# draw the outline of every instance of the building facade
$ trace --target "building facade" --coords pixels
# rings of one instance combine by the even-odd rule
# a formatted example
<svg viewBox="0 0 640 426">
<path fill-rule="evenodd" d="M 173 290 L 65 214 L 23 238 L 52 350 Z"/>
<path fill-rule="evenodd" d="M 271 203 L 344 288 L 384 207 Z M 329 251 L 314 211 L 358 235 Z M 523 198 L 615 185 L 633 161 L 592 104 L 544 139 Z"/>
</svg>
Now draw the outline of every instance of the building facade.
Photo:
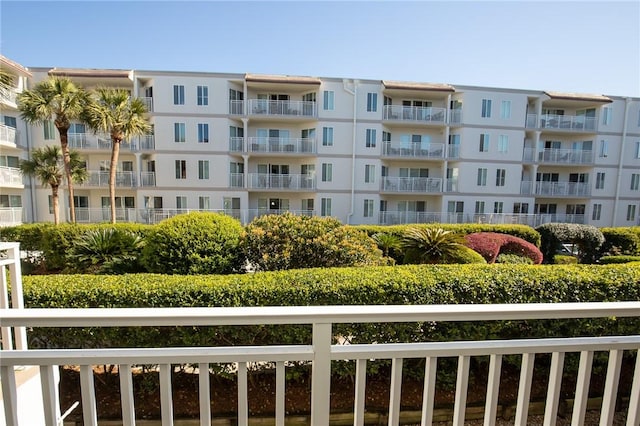
<svg viewBox="0 0 640 426">
<path fill-rule="evenodd" d="M 117 220 L 150 223 L 190 210 L 223 211 L 246 223 L 258 215 L 283 212 L 334 217 L 351 224 L 390 224 L 435 222 L 522 223 L 534 226 L 547 222 L 569 222 L 605 226 L 631 226 L 640 224 L 640 99 L 597 95 L 583 95 L 542 91 L 372 80 L 219 73 L 31 68 L 21 69 L 20 80 L 29 87 L 51 75 L 68 76 L 88 90 L 100 86 L 120 87 L 146 101 L 154 133 L 130 141 L 121 148 L 117 176 Z M 69 130 L 69 144 L 83 155 L 91 179 L 74 189 L 78 222 L 101 222 L 109 219 L 107 182 L 111 143 L 105 135 L 95 135 L 79 122 Z M 22 126 L 19 143 L 2 140 L 3 167 L 9 168 L 31 148 L 60 143 L 53 126 L 23 126 L 13 104 L 7 111 L 3 100 L 4 129 Z M 24 221 L 52 221 L 48 189 L 26 181 L 12 188 L 2 174 L 2 195 L 20 195 Z M 3 198 L 2 209 L 14 207 Z"/>
</svg>

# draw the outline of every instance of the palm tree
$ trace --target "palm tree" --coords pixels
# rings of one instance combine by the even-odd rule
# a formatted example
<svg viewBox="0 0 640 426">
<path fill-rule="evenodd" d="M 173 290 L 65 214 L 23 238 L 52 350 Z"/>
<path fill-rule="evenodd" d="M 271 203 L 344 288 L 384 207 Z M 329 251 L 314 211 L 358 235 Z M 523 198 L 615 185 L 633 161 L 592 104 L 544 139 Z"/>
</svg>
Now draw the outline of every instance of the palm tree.
<svg viewBox="0 0 640 426">
<path fill-rule="evenodd" d="M 52 197 L 54 220 L 56 226 L 59 222 L 59 201 L 58 192 L 64 176 L 65 170 L 63 156 L 59 147 L 55 146 L 44 146 L 46 147 L 36 149 L 31 152 L 31 160 L 25 160 L 21 161 L 19 166 L 21 171 L 24 175 L 33 176 L 37 178 L 45 186 L 50 186 L 52 191 Z M 87 172 L 83 165 L 79 154 L 75 151 L 69 151 L 69 163 L 71 170 L 71 180 L 75 182 L 82 182 L 87 179 Z"/>
<path fill-rule="evenodd" d="M 116 223 L 115 186 L 116 171 L 119 154 L 120 144 L 130 138 L 136 136 L 140 136 L 148 133 L 152 130 L 146 114 L 146 107 L 143 101 L 137 98 L 131 99 L 128 91 L 111 88 L 98 88 L 85 109 L 84 120 L 95 132 L 109 133 L 112 145 L 109 180 L 109 187 L 111 218 L 111 223 Z"/>
<path fill-rule="evenodd" d="M 54 76 L 37 84 L 33 89 L 22 92 L 18 97 L 18 107 L 21 113 L 21 118 L 29 124 L 42 124 L 52 119 L 59 133 L 64 165 L 65 175 L 69 193 L 70 218 L 72 223 L 76 221 L 75 213 L 73 180 L 67 134 L 72 120 L 80 118 L 86 99 L 86 92 L 66 77 L 58 77 Z"/>
<path fill-rule="evenodd" d="M 382 250 L 385 257 L 389 257 L 393 253 L 400 251 L 403 247 L 402 244 L 402 240 L 397 236 L 391 233 L 379 232 L 372 236 L 378 247 Z"/>
<path fill-rule="evenodd" d="M 440 228 L 420 228 L 414 227 L 408 229 L 403 236 L 403 245 L 406 250 L 406 255 L 409 261 L 416 260 L 421 263 L 446 263 L 464 248 L 462 237 L 452 231 L 447 231 Z"/>
</svg>

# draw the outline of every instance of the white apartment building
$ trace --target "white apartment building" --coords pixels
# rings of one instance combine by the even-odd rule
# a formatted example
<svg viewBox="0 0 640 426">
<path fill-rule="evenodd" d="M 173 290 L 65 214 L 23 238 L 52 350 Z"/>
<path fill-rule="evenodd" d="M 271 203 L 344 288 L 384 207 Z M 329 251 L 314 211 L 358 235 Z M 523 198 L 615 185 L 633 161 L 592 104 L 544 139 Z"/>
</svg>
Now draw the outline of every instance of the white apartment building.
<svg viewBox="0 0 640 426">
<path fill-rule="evenodd" d="M 30 86 L 50 75 L 66 75 L 87 89 L 105 85 L 123 88 L 146 100 L 154 134 L 132 140 L 121 148 L 117 178 L 118 221 L 153 223 L 179 213 L 196 210 L 224 211 L 247 223 L 259 214 L 289 212 L 333 217 L 350 224 L 391 224 L 437 222 L 522 223 L 534 226 L 547 222 L 570 222 L 606 226 L 631 226 L 640 224 L 640 98 L 424 83 L 267 75 L 127 70 L 110 70 L 15 67 L 20 87 Z M 69 130 L 69 144 L 84 156 L 91 179 L 75 187 L 78 222 L 101 222 L 109 219 L 107 182 L 111 142 L 104 135 L 95 135 L 78 122 Z M 49 190 L 27 180 L 12 187 L 2 168 L 2 210 L 22 206 L 25 221 L 51 221 Z M 10 169 L 26 149 L 60 143 L 56 129 L 47 125 L 20 128 L 18 141 L 2 141 L 2 166 Z M 3 100 L 4 131 L 21 125 L 14 103 L 7 111 Z M 5 194 L 23 195 L 21 202 L 7 200 Z"/>
</svg>

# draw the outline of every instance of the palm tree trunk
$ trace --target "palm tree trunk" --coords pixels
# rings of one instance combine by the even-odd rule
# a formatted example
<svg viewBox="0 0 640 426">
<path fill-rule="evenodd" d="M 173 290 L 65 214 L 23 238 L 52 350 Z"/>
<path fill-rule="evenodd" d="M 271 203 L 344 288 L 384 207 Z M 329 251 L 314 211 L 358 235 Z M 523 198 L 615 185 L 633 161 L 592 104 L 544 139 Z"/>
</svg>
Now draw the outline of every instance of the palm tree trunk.
<svg viewBox="0 0 640 426">
<path fill-rule="evenodd" d="M 58 193 L 59 187 L 57 186 L 51 186 L 52 192 L 52 199 L 54 220 L 54 224 L 57 225 L 59 224 L 59 197 Z"/>
<path fill-rule="evenodd" d="M 70 162 L 70 155 L 68 145 L 68 129 L 62 128 L 58 128 L 59 131 L 64 164 L 66 180 L 67 181 L 70 213 L 70 221 L 74 224 L 76 221 L 74 198 L 73 180 L 72 178 Z"/>
<path fill-rule="evenodd" d="M 116 222 L 115 190 L 115 183 L 116 177 L 117 163 L 119 155 L 120 141 L 112 137 L 112 149 L 110 166 L 109 183 L 110 206 L 111 218 L 111 223 L 115 224 Z"/>
</svg>

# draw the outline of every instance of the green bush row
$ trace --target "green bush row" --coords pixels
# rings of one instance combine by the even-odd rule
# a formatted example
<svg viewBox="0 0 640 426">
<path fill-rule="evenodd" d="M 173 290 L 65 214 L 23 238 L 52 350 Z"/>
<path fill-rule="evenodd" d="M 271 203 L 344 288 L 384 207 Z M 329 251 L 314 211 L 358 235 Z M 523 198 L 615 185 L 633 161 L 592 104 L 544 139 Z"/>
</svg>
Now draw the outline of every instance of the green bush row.
<svg viewBox="0 0 640 426">
<path fill-rule="evenodd" d="M 614 255 L 618 254 L 627 255 L 640 255 L 640 226 L 634 227 L 602 228 L 601 231 L 605 237 L 605 241 L 600 249 L 601 253 Z"/>
<path fill-rule="evenodd" d="M 636 256 L 628 255 L 618 255 L 616 256 L 604 256 L 599 259 L 599 264 L 617 264 L 635 262 L 640 262 L 640 256 L 634 255 Z"/>
</svg>

